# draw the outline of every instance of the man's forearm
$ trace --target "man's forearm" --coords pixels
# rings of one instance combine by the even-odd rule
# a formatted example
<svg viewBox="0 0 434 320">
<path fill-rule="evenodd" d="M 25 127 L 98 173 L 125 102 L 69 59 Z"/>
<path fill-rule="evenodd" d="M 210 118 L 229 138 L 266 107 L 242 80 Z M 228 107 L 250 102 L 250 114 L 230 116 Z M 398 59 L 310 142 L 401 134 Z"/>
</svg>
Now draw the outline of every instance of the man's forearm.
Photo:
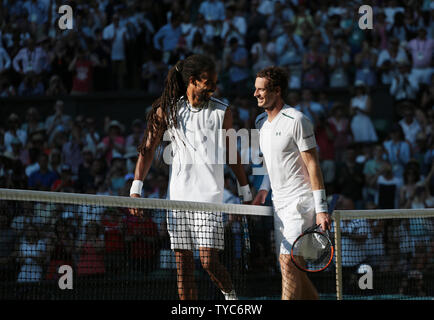
<svg viewBox="0 0 434 320">
<path fill-rule="evenodd" d="M 309 164 L 308 169 L 312 190 L 318 190 L 323 189 L 325 188 L 323 180 L 323 178 L 321 170 L 319 163 L 318 164 L 316 161 Z"/>
<path fill-rule="evenodd" d="M 154 153 L 149 151 L 145 152 L 145 155 L 139 154 L 139 157 L 137 162 L 136 165 L 134 177 L 134 180 L 138 180 L 143 181 L 147 175 L 149 171 L 153 161 Z"/>
<path fill-rule="evenodd" d="M 248 184 L 248 180 L 245 171 L 241 162 L 241 157 L 238 151 L 236 153 L 236 163 L 231 163 L 231 158 L 228 152 L 226 156 L 226 161 L 229 165 L 229 166 L 235 175 L 240 185 L 240 186 L 244 186 Z"/>
</svg>

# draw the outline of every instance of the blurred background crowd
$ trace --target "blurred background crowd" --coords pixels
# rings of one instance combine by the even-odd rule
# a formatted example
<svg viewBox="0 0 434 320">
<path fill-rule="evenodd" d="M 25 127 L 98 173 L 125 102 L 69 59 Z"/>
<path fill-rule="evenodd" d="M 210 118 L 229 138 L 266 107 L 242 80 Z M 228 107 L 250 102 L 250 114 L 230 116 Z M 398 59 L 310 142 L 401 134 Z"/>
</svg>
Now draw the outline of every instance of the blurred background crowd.
<svg viewBox="0 0 434 320">
<path fill-rule="evenodd" d="M 0 0 L 0 97 L 6 101 L 19 97 L 51 97 L 53 102 L 50 114 L 41 113 L 36 103 L 25 111 L 25 118 L 13 112 L 0 121 L 0 187 L 53 191 L 128 196 L 137 157 L 136 148 L 143 135 L 146 104 L 142 117 L 123 123 L 109 115 L 97 118 L 86 114 L 67 114 L 64 107 L 64 97 L 109 92 L 144 92 L 155 97 L 160 94 L 168 70 L 176 61 L 194 53 L 206 54 L 215 60 L 220 79 L 215 96 L 232 105 L 235 128 L 254 129 L 254 120 L 260 111 L 252 98 L 256 71 L 270 65 L 285 67 L 289 76 L 287 104 L 302 111 L 314 123 L 321 165 L 328 194 L 339 193 L 343 195 L 342 209 L 434 208 L 434 131 L 433 20 L 434 6 L 431 0 L 310 1 L 298 0 L 191 0 L 177 1 L 95 0 L 91 1 L 27 0 Z M 154 166 L 148 175 L 144 188 L 144 197 L 165 198 L 168 175 L 167 166 Z M 58 29 L 59 6 L 65 4 L 73 7 L 74 23 L 72 31 Z M 362 5 L 373 6 L 373 30 L 360 30 L 358 8 Z M 388 130 L 381 130 L 373 117 L 374 107 L 391 110 Z M 225 181 L 225 202 L 238 202 L 234 178 L 228 171 Z M 377 105 L 370 92 L 379 88 L 390 97 L 391 105 Z M 256 165 L 245 165 L 253 188 L 260 186 L 262 177 L 251 174 Z M 335 88 L 347 91 L 348 100 L 335 99 L 327 93 Z M 239 235 L 239 221 L 232 228 Z M 263 253 L 268 244 L 258 250 Z"/>
</svg>

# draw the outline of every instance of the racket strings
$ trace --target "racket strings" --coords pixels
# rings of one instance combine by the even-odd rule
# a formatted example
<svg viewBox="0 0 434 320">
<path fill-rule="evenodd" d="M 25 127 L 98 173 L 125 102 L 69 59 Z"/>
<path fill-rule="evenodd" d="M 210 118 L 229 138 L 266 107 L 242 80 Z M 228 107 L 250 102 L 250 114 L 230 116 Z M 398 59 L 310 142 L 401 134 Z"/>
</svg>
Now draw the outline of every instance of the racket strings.
<svg viewBox="0 0 434 320">
<path fill-rule="evenodd" d="M 323 268 L 327 266 L 331 260 L 332 252 L 332 245 L 328 237 L 322 233 L 316 232 L 310 232 L 312 233 L 307 233 L 302 236 L 294 243 L 293 252 L 293 256 L 299 257 L 301 259 L 295 259 L 296 265 L 306 270 L 318 270 Z"/>
</svg>

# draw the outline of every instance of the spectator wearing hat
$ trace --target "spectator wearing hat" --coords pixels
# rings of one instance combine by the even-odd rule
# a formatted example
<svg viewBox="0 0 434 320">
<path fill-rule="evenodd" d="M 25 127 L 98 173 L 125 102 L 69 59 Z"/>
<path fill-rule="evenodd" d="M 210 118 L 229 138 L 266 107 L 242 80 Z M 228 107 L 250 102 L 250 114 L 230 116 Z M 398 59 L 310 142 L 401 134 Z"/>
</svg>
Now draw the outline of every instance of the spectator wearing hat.
<svg viewBox="0 0 434 320">
<path fill-rule="evenodd" d="M 53 171 L 49 170 L 48 165 L 48 157 L 44 152 L 39 155 L 38 161 L 39 169 L 31 174 L 28 180 L 28 185 L 30 189 L 45 191 L 50 191 L 53 184 L 59 177 L 58 174 Z"/>
<path fill-rule="evenodd" d="M 355 92 L 351 100 L 350 107 L 350 111 L 352 115 L 351 126 L 352 133 L 354 142 L 361 143 L 378 142 L 378 137 L 375 128 L 370 117 L 371 109 L 372 108 L 371 99 L 364 82 L 362 80 L 358 80 L 355 84 Z"/>
<path fill-rule="evenodd" d="M 7 124 L 9 129 L 5 132 L 4 137 L 4 144 L 6 148 L 6 151 L 12 152 L 12 147 L 11 143 L 14 138 L 15 138 L 19 139 L 22 145 L 26 147 L 27 139 L 27 135 L 26 131 L 18 128 L 20 128 L 20 124 L 19 117 L 17 114 L 13 113 L 8 117 L 8 120 Z"/>
<path fill-rule="evenodd" d="M 108 135 L 102 139 L 102 141 L 99 146 L 102 148 L 102 151 L 106 159 L 108 164 L 110 164 L 113 156 L 113 151 L 115 151 L 122 155 L 125 151 L 125 139 L 122 134 L 123 128 L 119 121 L 115 120 L 111 120 L 108 125 Z"/>
</svg>

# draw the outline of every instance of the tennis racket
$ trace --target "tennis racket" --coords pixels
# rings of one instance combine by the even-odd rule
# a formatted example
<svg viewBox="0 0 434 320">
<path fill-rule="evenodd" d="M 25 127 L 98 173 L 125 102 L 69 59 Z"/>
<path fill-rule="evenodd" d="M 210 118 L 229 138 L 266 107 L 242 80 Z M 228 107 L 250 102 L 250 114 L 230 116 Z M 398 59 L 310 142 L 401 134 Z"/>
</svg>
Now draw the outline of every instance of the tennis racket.
<svg viewBox="0 0 434 320">
<path fill-rule="evenodd" d="M 315 224 L 307 229 L 295 240 L 291 249 L 291 260 L 298 269 L 305 272 L 319 272 L 324 270 L 329 266 L 332 261 L 334 253 L 334 247 L 328 230 L 322 231 L 319 224 Z M 331 215 L 336 205 L 339 195 L 334 194 L 328 209 L 328 213 Z"/>
</svg>

